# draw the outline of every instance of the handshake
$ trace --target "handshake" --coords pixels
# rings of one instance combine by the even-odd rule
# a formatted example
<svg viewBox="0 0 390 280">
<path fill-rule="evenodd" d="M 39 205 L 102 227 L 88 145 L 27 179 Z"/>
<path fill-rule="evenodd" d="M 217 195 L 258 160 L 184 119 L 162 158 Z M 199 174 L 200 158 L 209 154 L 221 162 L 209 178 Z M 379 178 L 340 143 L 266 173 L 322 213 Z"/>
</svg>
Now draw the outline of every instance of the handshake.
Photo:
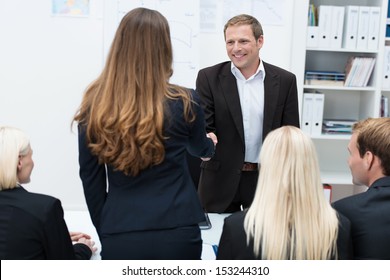
<svg viewBox="0 0 390 280">
<path fill-rule="evenodd" d="M 208 133 L 205 135 L 209 138 L 211 138 L 214 144 L 214 148 L 217 145 L 218 141 L 217 136 L 212 132 Z M 202 160 L 204 161 L 208 161 L 212 158 L 209 157 L 205 158 L 201 157 Z"/>
</svg>

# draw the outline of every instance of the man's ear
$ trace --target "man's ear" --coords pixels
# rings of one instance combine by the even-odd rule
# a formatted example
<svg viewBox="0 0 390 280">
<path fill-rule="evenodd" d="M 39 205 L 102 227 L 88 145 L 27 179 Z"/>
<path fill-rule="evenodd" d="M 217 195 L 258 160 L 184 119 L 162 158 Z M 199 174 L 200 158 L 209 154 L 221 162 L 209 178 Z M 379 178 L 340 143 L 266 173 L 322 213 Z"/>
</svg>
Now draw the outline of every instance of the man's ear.
<svg viewBox="0 0 390 280">
<path fill-rule="evenodd" d="M 365 156 L 365 165 L 367 168 L 367 170 L 370 170 L 371 169 L 374 162 L 374 159 L 375 157 L 373 153 L 369 151 L 366 151 L 364 158 Z"/>
</svg>

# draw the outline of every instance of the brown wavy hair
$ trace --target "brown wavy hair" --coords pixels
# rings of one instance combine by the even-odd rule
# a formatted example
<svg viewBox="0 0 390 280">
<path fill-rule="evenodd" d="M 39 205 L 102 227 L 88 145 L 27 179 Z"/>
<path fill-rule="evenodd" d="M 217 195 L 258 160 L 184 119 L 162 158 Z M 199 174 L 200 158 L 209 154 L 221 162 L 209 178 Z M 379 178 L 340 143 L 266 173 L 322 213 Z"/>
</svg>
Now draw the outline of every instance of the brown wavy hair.
<svg viewBox="0 0 390 280">
<path fill-rule="evenodd" d="M 192 99 L 188 89 L 168 83 L 173 72 L 172 68 L 173 56 L 169 25 L 165 17 L 157 11 L 143 8 L 137 8 L 127 13 L 122 20 L 117 30 L 104 67 L 99 77 L 89 85 L 85 92 L 79 109 L 74 118 L 86 132 L 88 145 L 92 153 L 99 158 L 99 162 L 112 165 L 115 170 L 122 171 L 126 174 L 135 176 L 142 170 L 161 163 L 165 156 L 163 128 L 165 111 L 165 103 L 167 99 L 183 99 L 185 119 L 189 122 L 193 121 L 194 117 L 191 105 Z"/>
</svg>

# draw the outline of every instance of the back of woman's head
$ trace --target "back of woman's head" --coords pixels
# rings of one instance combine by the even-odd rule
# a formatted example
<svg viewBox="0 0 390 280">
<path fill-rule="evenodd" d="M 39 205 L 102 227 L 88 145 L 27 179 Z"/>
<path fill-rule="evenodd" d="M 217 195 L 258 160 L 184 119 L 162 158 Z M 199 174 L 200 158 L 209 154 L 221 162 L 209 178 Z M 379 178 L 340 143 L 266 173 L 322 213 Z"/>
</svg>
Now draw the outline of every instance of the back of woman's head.
<svg viewBox="0 0 390 280">
<path fill-rule="evenodd" d="M 337 219 L 336 214 L 325 198 L 322 186 L 317 156 L 314 144 L 298 127 L 284 126 L 269 133 L 264 141 L 260 155 L 260 171 L 256 193 L 246 219 L 246 226 L 248 238 L 254 238 L 255 246 L 255 254 L 260 255 L 266 259 L 327 259 L 334 253 L 337 228 Z M 261 253 L 258 248 L 262 248 Z"/>
<path fill-rule="evenodd" d="M 30 149 L 30 143 L 28 138 L 26 134 L 20 130 L 16 128 L 4 126 L 0 126 L 0 190 L 10 189 L 17 186 L 17 168 L 19 160 L 19 156 L 27 155 Z"/>
<path fill-rule="evenodd" d="M 321 184 L 319 166 L 316 151 L 313 143 L 310 138 L 303 133 L 300 129 L 292 126 L 285 126 L 271 132 L 264 141 L 260 155 L 261 172 L 259 178 L 259 182 L 263 183 L 261 190 L 267 193 L 268 196 L 291 198 L 294 201 L 300 202 L 303 199 L 311 199 L 312 196 L 317 196 L 320 191 L 319 185 Z M 273 181 L 273 185 L 264 183 Z"/>
<path fill-rule="evenodd" d="M 115 169 L 134 176 L 144 169 L 161 163 L 165 156 L 163 128 L 166 107 L 165 103 L 167 99 L 181 98 L 184 103 L 185 117 L 189 116 L 191 111 L 191 99 L 187 90 L 169 83 L 172 72 L 173 57 L 169 26 L 165 17 L 157 11 L 144 8 L 137 8 L 127 13 L 123 18 L 117 30 L 104 68 L 101 74 L 87 89 L 84 95 L 82 103 L 74 119 L 86 127 L 88 145 L 94 155 L 98 156 L 100 162 L 112 165 Z"/>
<path fill-rule="evenodd" d="M 153 79 L 158 82 L 163 81 L 167 82 L 172 73 L 172 65 L 173 59 L 172 48 L 169 25 L 165 17 L 157 11 L 144 8 L 136 8 L 127 13 L 122 19 L 116 32 L 108 58 L 108 70 L 114 71 L 118 76 L 123 75 L 123 78 L 135 78 L 137 86 L 142 86 L 148 83 L 153 83 Z"/>
</svg>

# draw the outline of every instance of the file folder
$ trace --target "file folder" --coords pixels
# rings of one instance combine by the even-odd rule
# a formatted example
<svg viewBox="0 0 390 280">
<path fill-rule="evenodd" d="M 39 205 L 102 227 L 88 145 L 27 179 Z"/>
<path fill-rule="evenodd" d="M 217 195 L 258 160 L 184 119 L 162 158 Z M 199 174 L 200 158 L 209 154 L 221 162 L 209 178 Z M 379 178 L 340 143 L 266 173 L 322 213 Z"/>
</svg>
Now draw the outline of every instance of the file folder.
<svg viewBox="0 0 390 280">
<path fill-rule="evenodd" d="M 311 135 L 314 136 L 320 136 L 322 133 L 322 123 L 323 119 L 324 103 L 325 96 L 321 93 L 315 93 L 313 97 L 313 107 L 312 116 Z"/>
<path fill-rule="evenodd" d="M 358 26 L 359 14 L 359 6 L 346 6 L 345 9 L 345 19 L 343 31 L 343 38 L 342 47 L 348 49 L 356 49 L 357 35 Z"/>
<path fill-rule="evenodd" d="M 362 87 L 367 87 L 370 80 L 376 61 L 376 58 L 369 58 L 367 63 L 368 63 L 366 71 L 363 82 Z"/>
<path fill-rule="evenodd" d="M 367 43 L 368 39 L 368 33 L 370 14 L 370 7 L 366 6 L 359 6 L 359 19 L 358 23 L 357 40 L 357 49 L 364 50 L 366 50 L 368 45 Z"/>
<path fill-rule="evenodd" d="M 383 73 L 382 82 L 382 88 L 385 89 L 390 89 L 390 46 L 385 46 L 384 49 Z"/>
<path fill-rule="evenodd" d="M 319 37 L 319 47 L 322 48 L 330 48 L 331 19 L 332 15 L 332 6 L 326 5 L 321 5 L 319 6 L 318 7 L 318 17 Z"/>
<path fill-rule="evenodd" d="M 370 7 L 369 16 L 368 38 L 367 44 L 367 48 L 370 50 L 377 50 L 378 48 L 379 35 L 380 25 L 380 17 L 381 11 L 380 7 Z"/>
<path fill-rule="evenodd" d="M 360 58 L 358 57 L 350 57 L 347 62 L 345 72 L 346 70 L 346 76 L 344 86 L 349 87 L 350 87 L 354 85 L 353 81 L 355 80 L 356 72 L 357 74 L 360 63 Z"/>
<path fill-rule="evenodd" d="M 309 47 L 313 48 L 317 48 L 319 44 L 319 37 L 318 39 L 319 33 L 319 27 L 317 26 L 308 26 L 307 29 L 307 37 L 306 46 Z"/>
<path fill-rule="evenodd" d="M 303 104 L 302 115 L 301 128 L 303 132 L 310 136 L 311 135 L 312 119 L 312 115 L 314 103 L 314 95 L 316 94 L 310 93 L 304 93 L 303 96 Z"/>
<path fill-rule="evenodd" d="M 330 33 L 330 48 L 334 49 L 338 49 L 342 47 L 342 42 L 344 21 L 345 6 L 332 6 L 332 11 Z"/>
</svg>

